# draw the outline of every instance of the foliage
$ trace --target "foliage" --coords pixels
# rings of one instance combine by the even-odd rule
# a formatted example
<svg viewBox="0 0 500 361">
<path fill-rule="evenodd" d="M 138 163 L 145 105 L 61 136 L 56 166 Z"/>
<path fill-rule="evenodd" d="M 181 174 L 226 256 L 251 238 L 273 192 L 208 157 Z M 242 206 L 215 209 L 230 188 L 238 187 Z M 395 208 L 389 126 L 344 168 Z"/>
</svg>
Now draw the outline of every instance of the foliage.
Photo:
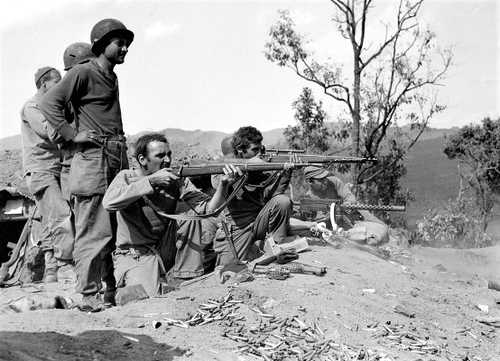
<svg viewBox="0 0 500 361">
<path fill-rule="evenodd" d="M 355 186 L 386 179 L 383 175 L 404 173 L 402 159 L 424 131 L 430 119 L 445 108 L 436 102 L 433 90 L 443 78 L 451 63 L 452 56 L 450 50 L 442 51 L 436 45 L 435 34 L 422 28 L 417 19 L 423 0 L 400 0 L 393 23 L 386 25 L 386 36 L 376 44 L 368 44 L 367 39 L 372 27 L 370 21 L 378 21 L 377 17 L 370 17 L 370 10 L 376 0 L 331 0 L 332 6 L 336 13 L 334 26 L 352 47 L 352 79 L 344 76 L 342 67 L 334 63 L 326 63 L 315 60 L 312 53 L 306 49 L 307 40 L 295 30 L 295 24 L 288 11 L 280 11 L 278 21 L 271 27 L 265 49 L 265 57 L 279 66 L 291 68 L 299 77 L 315 84 L 333 101 L 343 104 L 351 119 L 349 125 L 352 155 L 376 157 L 384 160 L 377 165 L 360 165 L 353 167 L 352 178 Z M 393 200 L 400 196 L 395 185 L 398 180 L 394 176 L 383 189 L 392 193 L 382 195 Z M 397 126 L 402 119 L 412 125 L 407 132 Z M 403 137 L 394 137 L 388 142 L 392 130 L 405 133 Z M 436 60 L 442 62 L 436 69 L 433 65 Z M 371 192 L 374 187 L 367 187 L 365 193 Z"/>
<path fill-rule="evenodd" d="M 294 117 L 299 125 L 289 126 L 284 130 L 284 134 L 289 146 L 293 149 L 303 149 L 307 152 L 323 152 L 329 149 L 329 142 L 330 132 L 324 123 L 326 114 L 322 107 L 322 102 L 316 102 L 310 88 L 305 87 L 299 97 L 292 105 L 295 110 Z"/>
<path fill-rule="evenodd" d="M 494 120 L 487 118 L 483 120 L 481 125 L 470 125 L 462 127 L 457 133 L 448 138 L 444 152 L 450 159 L 458 159 L 460 166 L 460 172 L 462 177 L 473 191 L 474 195 L 475 203 L 478 208 L 482 222 L 483 230 L 486 230 L 496 196 L 500 193 L 500 119 Z"/>
<path fill-rule="evenodd" d="M 432 209 L 427 211 L 424 215 L 422 220 L 417 224 L 416 243 L 420 243 L 431 246 L 440 247 L 473 248 L 492 246 L 493 242 L 492 238 L 483 231 L 481 216 L 470 197 L 462 196 L 457 199 L 449 201 L 443 209 Z"/>
</svg>

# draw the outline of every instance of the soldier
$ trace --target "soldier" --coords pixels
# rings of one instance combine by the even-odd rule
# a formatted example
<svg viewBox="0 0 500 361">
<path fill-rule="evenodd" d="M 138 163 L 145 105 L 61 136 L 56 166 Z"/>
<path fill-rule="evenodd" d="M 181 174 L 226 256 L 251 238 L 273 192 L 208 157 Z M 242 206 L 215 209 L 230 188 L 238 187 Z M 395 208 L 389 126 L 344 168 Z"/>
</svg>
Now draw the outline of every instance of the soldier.
<svg viewBox="0 0 500 361">
<path fill-rule="evenodd" d="M 305 180 L 309 183 L 312 197 L 323 199 L 338 199 L 342 203 L 356 203 L 356 198 L 350 189 L 349 185 L 344 183 L 340 178 L 331 175 L 327 170 L 314 166 L 309 166 L 304 169 Z M 350 215 L 344 215 L 345 221 L 340 226 L 349 230 L 349 238 L 361 242 L 365 242 L 370 245 L 376 245 L 388 241 L 388 229 L 387 225 L 369 211 L 365 210 L 359 210 Z"/>
<path fill-rule="evenodd" d="M 92 51 L 97 57 L 85 63 L 76 65 L 68 71 L 60 83 L 47 93 L 40 107 L 48 121 L 63 138 L 76 144 L 76 151 L 71 162 L 69 177 L 69 187 L 75 219 L 75 238 L 74 255 L 77 278 L 77 289 L 83 296 L 80 308 L 85 311 L 97 311 L 107 306 L 114 304 L 115 282 L 113 275 L 111 254 L 116 223 L 116 217 L 105 210 L 102 205 L 102 198 L 107 187 L 113 178 L 121 169 L 128 168 L 125 139 L 123 129 L 119 99 L 118 82 L 114 69 L 115 65 L 123 63 L 134 35 L 124 24 L 115 19 L 105 19 L 98 22 L 91 30 Z M 75 111 L 78 131 L 66 121 L 65 108 L 70 101 Z M 103 300 L 99 294 L 101 287 L 101 278 L 105 280 L 106 288 Z"/>
<path fill-rule="evenodd" d="M 290 181 L 291 169 L 276 174 L 276 178 L 272 175 L 257 172 L 250 174 L 247 184 L 240 190 L 240 194 L 230 201 L 224 213 L 224 222 L 227 226 L 227 234 L 222 234 L 219 229 L 213 248 L 218 255 L 218 265 L 224 265 L 249 260 L 257 256 L 264 244 L 257 244 L 256 241 L 263 241 L 267 234 L 271 235 L 276 243 L 283 242 L 286 238 L 289 225 L 289 220 L 292 213 L 292 203 L 289 197 L 284 194 Z M 239 128 L 233 135 L 231 142 L 234 156 L 252 162 L 264 162 L 259 157 L 263 148 L 262 142 L 263 138 L 261 132 L 252 126 Z M 214 178 L 214 184 L 218 179 Z M 269 177 L 273 177 L 271 182 Z"/>
<path fill-rule="evenodd" d="M 177 213 L 178 202 L 186 202 L 190 207 L 183 207 L 202 213 L 209 213 L 221 205 L 225 199 L 227 189 L 241 174 L 241 170 L 226 164 L 225 173 L 211 199 L 200 191 L 187 179 L 180 179 L 169 171 L 171 155 L 170 148 L 166 138 L 162 134 L 154 133 L 141 136 L 137 141 L 135 148 L 136 152 L 135 156 L 140 168 L 120 171 L 104 195 L 103 204 L 108 211 L 117 211 L 118 226 L 117 230 L 116 249 L 114 253 L 115 277 L 118 281 L 119 293 L 122 286 L 142 285 L 149 296 L 156 296 L 160 291 L 160 274 L 165 273 L 166 267 L 160 254 L 163 243 L 171 244 L 200 241 L 201 237 L 199 222 L 190 224 L 185 222 L 177 223 L 171 219 L 165 219 L 157 213 L 157 209 L 167 213 Z M 186 250 L 177 255 L 173 274 L 182 279 L 184 274 L 175 274 L 176 268 L 184 267 L 191 262 L 199 263 L 198 254 L 188 255 L 197 251 L 186 246 Z M 175 246 L 169 248 L 175 251 Z"/>
<path fill-rule="evenodd" d="M 60 151 L 56 142 L 57 136 L 47 122 L 39 107 L 40 100 L 44 94 L 61 80 L 60 72 L 51 67 L 43 67 L 35 73 L 35 83 L 38 91 L 31 99 L 26 102 L 21 111 L 21 131 L 23 147 L 23 171 L 30 191 L 35 197 L 42 224 L 40 239 L 41 248 L 44 253 L 45 268 L 43 281 L 47 283 L 57 281 L 58 268 L 62 268 L 71 263 L 72 255 L 73 233 L 71 223 L 71 211 L 61 192 L 60 179 L 61 172 Z"/>
</svg>

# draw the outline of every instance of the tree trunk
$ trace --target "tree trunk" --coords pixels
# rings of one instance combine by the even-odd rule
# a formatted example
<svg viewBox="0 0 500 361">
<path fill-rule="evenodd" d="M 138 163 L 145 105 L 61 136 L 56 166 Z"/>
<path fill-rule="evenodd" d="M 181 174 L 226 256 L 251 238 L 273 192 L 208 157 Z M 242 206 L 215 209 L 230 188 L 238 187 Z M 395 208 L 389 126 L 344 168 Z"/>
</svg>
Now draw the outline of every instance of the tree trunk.
<svg viewBox="0 0 500 361">
<path fill-rule="evenodd" d="M 353 95 L 354 103 L 352 113 L 352 121 L 353 121 L 351 133 L 352 143 L 352 155 L 356 157 L 360 156 L 360 124 L 361 120 L 360 111 L 360 84 L 361 74 L 359 58 L 359 51 L 355 50 L 354 53 L 354 74 Z M 356 196 L 358 195 L 359 186 L 358 185 L 358 176 L 360 172 L 360 164 L 356 162 L 353 166 L 352 179 L 352 183 L 354 187 L 354 191 Z"/>
</svg>

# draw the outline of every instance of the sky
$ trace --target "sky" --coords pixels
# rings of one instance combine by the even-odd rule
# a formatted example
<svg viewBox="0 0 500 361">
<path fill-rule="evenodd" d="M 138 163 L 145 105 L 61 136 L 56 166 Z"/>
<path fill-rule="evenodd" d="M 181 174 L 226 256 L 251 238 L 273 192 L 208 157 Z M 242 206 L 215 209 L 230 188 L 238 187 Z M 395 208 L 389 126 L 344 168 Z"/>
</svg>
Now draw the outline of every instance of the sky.
<svg viewBox="0 0 500 361">
<path fill-rule="evenodd" d="M 120 98 L 125 134 L 133 134 L 146 130 L 157 130 L 171 127 L 189 130 L 198 129 L 231 132 L 243 125 L 253 125 L 263 131 L 294 124 L 292 104 L 305 85 L 311 87 L 317 99 L 321 99 L 331 120 L 335 120 L 344 109 L 323 96 L 318 88 L 297 77 L 290 69 L 281 68 L 265 59 L 264 50 L 270 26 L 276 21 L 278 9 L 289 9 L 298 29 L 310 40 L 309 47 L 319 59 L 331 59 L 349 69 L 349 44 L 338 36 L 333 21 L 334 10 L 329 0 L 289 1 L 225 1 L 43 0 L 1 1 L 0 10 L 0 138 L 20 133 L 20 110 L 24 102 L 36 92 L 33 77 L 37 68 L 48 65 L 62 70 L 62 55 L 67 45 L 79 41 L 89 42 L 91 28 L 99 20 L 110 17 L 119 19 L 136 34 L 124 64 L 115 67 L 120 83 Z M 500 9 L 495 0 L 426 0 L 420 16 L 421 22 L 435 32 L 441 47 L 452 46 L 454 53 L 453 65 L 439 90 L 439 101 L 448 108 L 431 121 L 431 127 L 444 128 L 477 122 L 485 116 L 497 117 L 500 113 L 500 37 L 499 33 Z M 372 38 L 382 35 L 378 22 L 394 10 L 396 0 L 374 0 Z"/>
</svg>

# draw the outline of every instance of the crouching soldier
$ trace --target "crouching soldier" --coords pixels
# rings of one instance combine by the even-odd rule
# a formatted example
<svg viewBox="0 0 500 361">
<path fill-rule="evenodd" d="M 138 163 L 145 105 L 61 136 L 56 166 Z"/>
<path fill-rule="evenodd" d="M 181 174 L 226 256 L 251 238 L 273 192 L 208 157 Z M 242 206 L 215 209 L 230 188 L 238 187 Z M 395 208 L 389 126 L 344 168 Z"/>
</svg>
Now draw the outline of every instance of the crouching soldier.
<svg viewBox="0 0 500 361">
<path fill-rule="evenodd" d="M 349 215 L 344 213 L 342 223 L 338 225 L 348 230 L 347 235 L 353 240 L 366 243 L 370 245 L 377 245 L 388 241 L 388 228 L 386 224 L 370 212 L 366 210 L 358 210 Z M 309 166 L 304 169 L 305 178 L 310 187 L 310 195 L 314 198 L 339 200 L 339 204 L 357 203 L 356 198 L 350 189 L 351 188 L 339 178 L 332 175 L 326 170 L 322 168 L 313 166 Z"/>
<path fill-rule="evenodd" d="M 188 228 L 178 229 L 176 220 L 163 217 L 158 211 L 174 214 L 179 202 L 186 202 L 195 212 L 206 214 L 223 204 L 228 192 L 228 188 L 241 174 L 240 170 L 230 165 L 225 165 L 225 172 L 211 199 L 199 190 L 187 179 L 181 179 L 168 169 L 171 159 L 171 151 L 166 138 L 162 134 L 154 133 L 141 136 L 137 141 L 135 147 L 135 157 L 140 167 L 136 169 L 124 170 L 119 173 L 110 185 L 103 198 L 103 207 L 109 211 L 116 211 L 118 220 L 116 246 L 113 259 L 119 295 L 121 286 L 142 285 L 149 296 L 156 296 L 160 291 L 160 275 L 166 271 L 164 259 L 173 255 L 162 255 L 162 249 L 176 250 L 175 243 L 184 242 L 188 238 L 196 238 L 201 242 L 201 228 L 193 229 Z"/>
<path fill-rule="evenodd" d="M 229 203 L 223 215 L 223 230 L 219 229 L 214 245 L 214 249 L 218 256 L 217 264 L 222 265 L 227 265 L 249 260 L 257 257 L 262 249 L 266 234 L 271 235 L 276 243 L 282 243 L 287 236 L 292 208 L 291 198 L 284 194 L 289 184 L 291 176 L 291 168 L 271 175 L 266 172 L 252 172 L 249 176 L 247 183 Z M 248 162 L 265 162 L 259 158 L 263 149 L 262 141 L 263 137 L 260 131 L 253 126 L 240 127 L 232 136 L 231 143 L 233 154 L 236 158 L 244 159 Z M 213 182 L 217 184 L 217 177 L 214 177 Z"/>
</svg>

